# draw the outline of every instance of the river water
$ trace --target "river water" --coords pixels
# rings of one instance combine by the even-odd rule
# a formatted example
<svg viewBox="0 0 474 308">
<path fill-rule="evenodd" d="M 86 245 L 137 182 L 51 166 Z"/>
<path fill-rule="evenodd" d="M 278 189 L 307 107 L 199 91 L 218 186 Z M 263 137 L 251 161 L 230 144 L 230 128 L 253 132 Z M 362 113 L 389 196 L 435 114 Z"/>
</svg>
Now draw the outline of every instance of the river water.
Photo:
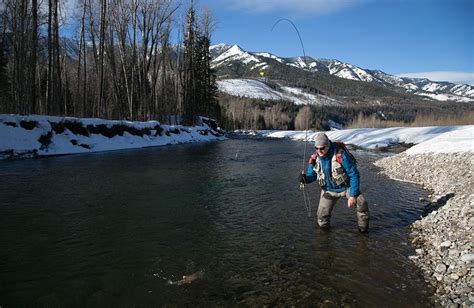
<svg viewBox="0 0 474 308">
<path fill-rule="evenodd" d="M 365 307 L 430 306 L 432 292 L 408 257 L 415 253 L 408 243 L 406 227 L 423 213 L 423 203 L 417 200 L 426 194 L 418 187 L 405 183 L 395 182 L 377 174 L 377 169 L 371 163 L 381 155 L 355 150 L 362 181 L 362 190 L 369 202 L 371 213 L 370 233 L 366 236 L 357 232 L 356 214 L 342 200 L 335 206 L 330 232 L 318 230 L 315 220 L 319 190 L 314 184 L 308 187 L 314 214 L 308 218 L 297 180 L 303 161 L 303 142 L 258 139 L 233 139 L 217 142 L 27 160 L 0 161 L 0 307 L 38 306 L 51 307 L 108 307 L 193 306 L 346 306 Z M 177 283 L 183 275 L 196 274 L 197 279 L 188 284 Z"/>
</svg>

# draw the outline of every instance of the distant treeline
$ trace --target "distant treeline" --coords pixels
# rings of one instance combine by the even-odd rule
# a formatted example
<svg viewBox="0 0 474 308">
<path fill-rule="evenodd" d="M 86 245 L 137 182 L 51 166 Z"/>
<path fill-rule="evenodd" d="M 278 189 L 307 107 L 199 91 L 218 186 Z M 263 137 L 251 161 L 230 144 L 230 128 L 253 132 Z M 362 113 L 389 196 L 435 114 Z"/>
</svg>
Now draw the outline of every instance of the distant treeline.
<svg viewBox="0 0 474 308">
<path fill-rule="evenodd" d="M 257 99 L 242 98 L 220 93 L 219 98 L 220 106 L 224 121 L 224 126 L 229 129 L 267 129 L 300 130 L 310 129 L 319 130 L 326 130 L 330 128 L 330 121 L 337 122 L 346 128 L 363 127 L 417 126 L 444 125 L 470 124 L 474 123 L 474 110 L 470 104 L 447 102 L 435 102 L 431 101 L 401 104 L 399 100 L 396 104 L 350 104 L 343 106 L 296 106 L 292 102 L 278 101 L 265 101 Z"/>
<path fill-rule="evenodd" d="M 213 22 L 210 12 L 206 10 L 198 18 L 194 5 L 186 9 L 185 21 L 180 23 L 175 20 L 181 7 L 171 0 L 80 0 L 68 23 L 75 26 L 73 37 L 60 37 L 62 22 L 60 14 L 66 1 L 60 0 L 39 1 L 35 0 L 3 0 L 0 6 L 0 113 L 27 113 L 137 120 L 166 120 L 169 115 L 181 115 L 186 122 L 190 122 L 195 114 L 218 116 L 217 92 L 214 73 L 210 68 L 209 45 Z M 184 39 L 173 46 L 170 41 L 173 31 Z"/>
</svg>

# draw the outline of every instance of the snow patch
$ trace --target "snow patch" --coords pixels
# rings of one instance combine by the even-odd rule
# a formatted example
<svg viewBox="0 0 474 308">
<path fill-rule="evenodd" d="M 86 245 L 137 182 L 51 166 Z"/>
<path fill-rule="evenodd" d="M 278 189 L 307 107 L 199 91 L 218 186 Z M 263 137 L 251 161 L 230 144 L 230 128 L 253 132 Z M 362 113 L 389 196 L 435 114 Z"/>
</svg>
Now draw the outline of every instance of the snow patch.
<svg viewBox="0 0 474 308">
<path fill-rule="evenodd" d="M 416 95 L 425 96 L 426 96 L 439 101 L 454 101 L 458 102 L 465 103 L 473 102 L 474 100 L 473 98 L 464 97 L 450 94 L 439 94 L 424 92 L 415 92 Z"/>
</svg>

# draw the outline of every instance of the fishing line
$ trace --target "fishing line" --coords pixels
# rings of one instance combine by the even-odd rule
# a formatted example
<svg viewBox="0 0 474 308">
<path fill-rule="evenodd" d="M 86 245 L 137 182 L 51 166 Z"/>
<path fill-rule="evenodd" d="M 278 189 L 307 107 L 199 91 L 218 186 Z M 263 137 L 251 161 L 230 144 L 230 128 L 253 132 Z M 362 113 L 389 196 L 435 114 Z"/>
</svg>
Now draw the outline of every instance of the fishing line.
<svg viewBox="0 0 474 308">
<path fill-rule="evenodd" d="M 289 19 L 285 18 L 284 18 L 277 20 L 273 25 L 271 29 L 272 32 L 276 25 L 282 21 L 286 21 L 290 23 L 293 27 L 295 30 L 300 42 L 303 53 L 303 60 L 305 64 L 306 67 L 308 67 L 305 51 L 303 41 L 301 37 L 298 29 L 294 23 Z M 302 183 L 300 186 L 300 190 L 304 191 L 303 192 L 304 204 L 308 214 L 308 217 L 311 217 L 311 203 L 309 197 L 309 193 L 305 188 L 305 184 L 307 183 Z M 306 160 L 307 135 L 309 123 L 309 119 L 307 116 L 306 121 L 305 138 L 304 143 L 305 143 L 304 147 L 303 160 L 302 172 L 304 175 L 304 171 Z"/>
<path fill-rule="evenodd" d="M 308 217 L 311 217 L 312 207 L 311 208 L 311 203 L 309 197 L 309 193 L 305 188 L 305 182 L 302 186 L 304 201 L 306 210 L 307 210 Z M 304 145 L 305 143 L 304 149 L 304 153 L 302 173 L 304 173 L 304 169 L 306 160 L 306 155 L 307 137 L 309 121 L 309 118 L 307 118 L 306 125 L 305 136 Z"/>
<path fill-rule="evenodd" d="M 311 203 L 309 196 L 309 192 L 305 189 L 305 185 L 303 183 L 302 187 L 304 202 L 305 207 L 309 218 L 310 217 L 311 217 L 312 208 Z"/>
<path fill-rule="evenodd" d="M 304 172 L 305 165 L 306 161 L 306 157 L 307 143 L 307 134 L 308 132 L 309 120 L 307 116 L 306 121 L 306 128 L 305 132 L 304 147 L 304 152 L 303 159 L 302 172 Z"/>
<path fill-rule="evenodd" d="M 274 24 L 271 29 L 272 32 L 274 28 L 278 23 L 279 23 L 282 21 L 286 21 L 290 23 L 292 25 L 296 32 L 300 41 L 301 46 L 303 51 L 305 65 L 307 66 L 304 45 L 299 32 L 296 26 L 291 20 L 284 18 L 277 20 Z"/>
</svg>

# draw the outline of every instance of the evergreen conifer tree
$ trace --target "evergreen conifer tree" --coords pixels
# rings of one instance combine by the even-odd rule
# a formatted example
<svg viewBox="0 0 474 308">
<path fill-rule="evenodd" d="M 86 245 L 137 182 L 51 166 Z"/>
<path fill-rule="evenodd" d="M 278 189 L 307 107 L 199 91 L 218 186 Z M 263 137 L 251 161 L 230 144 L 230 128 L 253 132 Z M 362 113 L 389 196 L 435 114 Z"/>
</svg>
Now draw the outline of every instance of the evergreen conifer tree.
<svg viewBox="0 0 474 308">
<path fill-rule="evenodd" d="M 197 88 L 195 72 L 196 60 L 196 30 L 195 11 L 192 3 L 188 10 L 186 20 L 186 24 L 184 46 L 183 73 L 182 82 L 182 104 L 183 124 L 189 125 L 193 123 L 193 119 L 196 114 L 196 88 Z"/>
<path fill-rule="evenodd" d="M 220 115 L 219 106 L 217 96 L 218 89 L 216 83 L 216 72 L 211 67 L 211 57 L 209 52 L 210 44 L 209 33 L 202 33 L 198 39 L 198 47 L 197 47 L 199 58 L 199 63 L 198 72 L 200 84 L 199 90 L 200 98 L 200 114 L 219 119 Z"/>
<path fill-rule="evenodd" d="M 7 99 L 9 91 L 9 85 L 7 73 L 7 59 L 4 54 L 4 49 L 3 42 L 0 41 L 0 106 L 0 110 L 4 109 Z M 5 112 L 5 110 L 2 111 Z"/>
<path fill-rule="evenodd" d="M 196 19 L 196 13 L 192 3 L 187 13 L 186 28 L 186 34 L 184 44 L 183 79 L 182 77 L 183 99 L 183 123 L 189 125 L 193 123 L 193 120 L 196 115 L 202 115 L 216 118 L 220 118 L 220 110 L 217 98 L 217 91 L 215 70 L 211 69 L 211 58 L 209 50 L 210 46 L 210 36 L 208 31 L 204 31 L 197 26 Z"/>
</svg>

